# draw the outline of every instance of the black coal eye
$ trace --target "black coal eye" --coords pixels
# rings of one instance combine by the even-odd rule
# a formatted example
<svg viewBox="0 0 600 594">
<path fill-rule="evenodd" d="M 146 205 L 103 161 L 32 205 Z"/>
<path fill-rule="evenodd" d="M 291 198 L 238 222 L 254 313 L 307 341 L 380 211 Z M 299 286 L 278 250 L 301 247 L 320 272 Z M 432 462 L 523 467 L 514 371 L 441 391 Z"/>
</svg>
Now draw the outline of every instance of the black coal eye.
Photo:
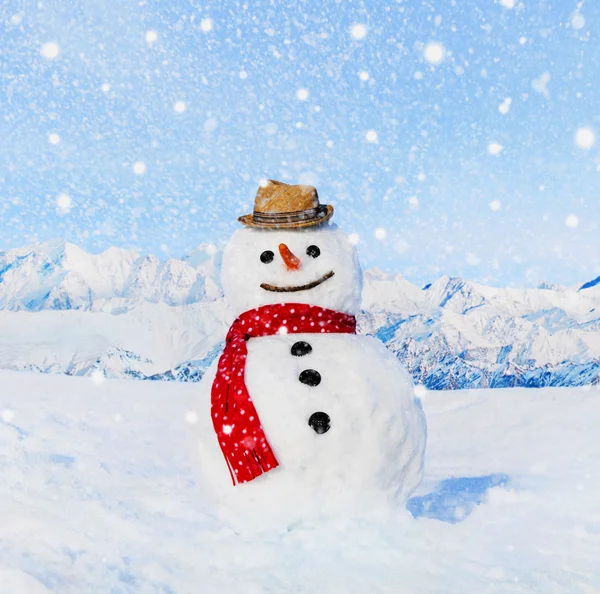
<svg viewBox="0 0 600 594">
<path fill-rule="evenodd" d="M 308 247 L 306 251 L 307 255 L 313 258 L 315 258 L 319 257 L 321 252 L 318 246 L 314 245 L 312 245 Z"/>
<path fill-rule="evenodd" d="M 272 262 L 274 258 L 274 252 L 269 250 L 265 250 L 260 256 L 260 261 L 266 264 L 267 264 Z"/>
</svg>

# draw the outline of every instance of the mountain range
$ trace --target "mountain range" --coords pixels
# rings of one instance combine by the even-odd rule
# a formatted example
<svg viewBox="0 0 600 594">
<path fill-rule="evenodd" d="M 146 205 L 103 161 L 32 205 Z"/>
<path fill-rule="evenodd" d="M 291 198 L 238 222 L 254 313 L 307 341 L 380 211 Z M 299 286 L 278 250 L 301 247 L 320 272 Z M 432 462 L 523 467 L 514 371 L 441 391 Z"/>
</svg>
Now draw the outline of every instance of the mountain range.
<svg viewBox="0 0 600 594">
<path fill-rule="evenodd" d="M 113 247 L 96 256 L 60 239 L 0 252 L 0 368 L 103 377 L 127 377 L 139 379 L 197 381 L 219 352 L 231 318 L 219 287 L 220 252 L 211 244 L 203 244 L 182 259 L 166 259 Z M 543 284 L 534 289 L 495 288 L 444 275 L 421 289 L 399 274 L 391 275 L 371 268 L 364 273 L 363 310 L 359 318 L 359 332 L 375 335 L 406 365 L 416 382 L 432 389 L 521 386 L 575 386 L 600 382 L 600 277 L 574 288 Z"/>
</svg>

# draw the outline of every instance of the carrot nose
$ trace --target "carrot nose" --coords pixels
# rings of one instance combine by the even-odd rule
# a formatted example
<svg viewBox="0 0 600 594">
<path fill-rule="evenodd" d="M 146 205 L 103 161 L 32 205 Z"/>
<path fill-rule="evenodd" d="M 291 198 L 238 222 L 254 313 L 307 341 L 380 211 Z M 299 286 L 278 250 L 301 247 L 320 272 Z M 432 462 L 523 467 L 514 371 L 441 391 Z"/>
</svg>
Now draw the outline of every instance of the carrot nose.
<svg viewBox="0 0 600 594">
<path fill-rule="evenodd" d="M 282 243 L 279 246 L 279 251 L 282 258 L 288 270 L 299 270 L 301 262 L 299 258 L 295 256 L 287 246 L 286 244 Z"/>
</svg>

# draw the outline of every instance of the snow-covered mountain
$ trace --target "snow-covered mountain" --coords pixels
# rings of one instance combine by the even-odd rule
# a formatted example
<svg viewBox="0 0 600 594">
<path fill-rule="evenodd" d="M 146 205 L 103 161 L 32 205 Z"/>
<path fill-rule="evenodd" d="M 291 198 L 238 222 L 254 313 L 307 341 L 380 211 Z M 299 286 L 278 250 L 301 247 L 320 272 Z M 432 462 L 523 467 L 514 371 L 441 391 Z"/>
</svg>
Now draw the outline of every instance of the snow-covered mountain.
<svg viewBox="0 0 600 594">
<path fill-rule="evenodd" d="M 163 262 L 153 255 L 141 256 L 135 251 L 112 247 L 97 255 L 88 254 L 77 246 L 62 240 L 53 240 L 0 252 L 0 309 L 15 311 L 67 310 L 74 309 L 117 313 L 131 309 L 142 303 L 164 303 L 175 306 L 193 303 L 208 298 L 216 298 L 221 294 L 215 282 L 216 267 L 215 258 L 206 252 L 207 245 L 202 245 L 185 259 L 169 259 Z"/>
<path fill-rule="evenodd" d="M 0 252 L 0 368 L 110 377 L 196 381 L 218 353 L 230 319 L 218 285 L 220 254 L 211 244 L 201 245 L 185 258 L 164 260 L 115 247 L 94 256 L 67 242 L 56 240 Z M 369 269 L 365 274 L 360 331 L 376 335 L 404 362 L 417 382 L 439 389 L 474 387 L 577 385 L 600 382 L 600 280 L 594 280 L 574 288 L 545 284 L 535 289 L 494 288 L 444 276 L 421 289 L 400 276 Z"/>
</svg>

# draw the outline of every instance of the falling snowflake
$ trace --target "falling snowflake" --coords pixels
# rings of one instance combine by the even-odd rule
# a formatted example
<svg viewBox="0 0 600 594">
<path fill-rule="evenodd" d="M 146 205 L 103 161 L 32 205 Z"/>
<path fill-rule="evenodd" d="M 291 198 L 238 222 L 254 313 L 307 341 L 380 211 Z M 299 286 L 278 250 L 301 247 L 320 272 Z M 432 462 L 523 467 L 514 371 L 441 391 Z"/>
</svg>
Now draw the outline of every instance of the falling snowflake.
<svg viewBox="0 0 600 594">
<path fill-rule="evenodd" d="M 565 223 L 568 227 L 573 228 L 574 228 L 578 227 L 579 223 L 579 218 L 577 215 L 571 214 L 565 218 Z"/>
<path fill-rule="evenodd" d="M 360 40 L 365 38 L 367 34 L 368 30 L 365 24 L 355 24 L 350 27 L 350 33 L 353 38 L 357 40 Z"/>
<path fill-rule="evenodd" d="M 509 111 L 512 103 L 512 99 L 510 98 L 505 98 L 500 105 L 499 104 L 498 110 L 502 115 L 506 115 Z"/>
<path fill-rule="evenodd" d="M 549 92 L 547 86 L 551 78 L 550 74 L 547 72 L 545 72 L 540 75 L 540 77 L 532 81 L 532 86 L 533 90 L 543 95 L 547 100 L 549 97 Z"/>
<path fill-rule="evenodd" d="M 375 234 L 376 239 L 382 240 L 385 239 L 386 235 L 386 230 L 383 228 L 376 228 L 375 231 L 374 236 Z"/>
<path fill-rule="evenodd" d="M 146 33 L 146 42 L 150 44 L 156 42 L 158 37 L 156 31 L 151 30 Z"/>
<path fill-rule="evenodd" d="M 14 418 L 14 413 L 15 412 L 10 409 L 7 408 L 3 409 L 0 415 L 1 420 L 6 423 L 10 423 Z"/>
<path fill-rule="evenodd" d="M 499 0 L 501 5 L 505 8 L 509 9 L 513 9 L 515 5 L 515 0 Z"/>
<path fill-rule="evenodd" d="M 348 236 L 349 242 L 353 245 L 357 245 L 360 241 L 360 235 L 357 233 L 352 233 Z"/>
<path fill-rule="evenodd" d="M 499 155 L 502 151 L 504 147 L 500 144 L 496 142 L 492 142 L 488 144 L 488 153 L 491 155 L 495 156 Z"/>
<path fill-rule="evenodd" d="M 368 143 L 376 143 L 378 140 L 378 135 L 376 131 L 374 130 L 368 130 L 365 136 Z"/>
<path fill-rule="evenodd" d="M 212 31 L 213 29 L 213 20 L 210 18 L 206 18 L 201 21 L 200 27 L 202 31 L 206 33 Z"/>
<path fill-rule="evenodd" d="M 58 197 L 56 202 L 59 210 L 62 214 L 68 213 L 72 207 L 72 199 L 69 195 L 65 193 L 61 193 Z"/>
<path fill-rule="evenodd" d="M 440 64 L 444 59 L 446 53 L 444 47 L 441 43 L 437 42 L 430 42 L 425 46 L 424 55 L 426 61 L 434 65 Z"/>
<path fill-rule="evenodd" d="M 426 387 L 422 384 L 416 384 L 413 389 L 414 395 L 421 399 L 425 397 L 427 393 L 427 391 Z"/>
<path fill-rule="evenodd" d="M 368 81 L 370 77 L 369 73 L 366 71 L 360 71 L 358 74 L 359 77 L 361 81 Z"/>
<path fill-rule="evenodd" d="M 501 204 L 500 200 L 492 200 L 489 204 L 490 209 L 495 212 L 499 211 L 501 208 Z"/>
<path fill-rule="evenodd" d="M 134 163 L 133 168 L 134 173 L 138 175 L 143 175 L 146 171 L 146 165 L 143 161 L 139 161 Z"/>
<path fill-rule="evenodd" d="M 410 196 L 408 199 L 409 206 L 413 209 L 418 209 L 420 204 L 418 198 L 415 196 Z"/>
<path fill-rule="evenodd" d="M 309 92 L 308 90 L 304 88 L 300 88 L 296 93 L 296 97 L 300 100 L 302 101 L 306 101 L 307 100 L 309 96 Z"/>
<path fill-rule="evenodd" d="M 56 133 L 52 133 L 48 135 L 48 142 L 53 145 L 57 145 L 60 141 L 60 136 Z"/>
<path fill-rule="evenodd" d="M 50 60 L 55 59 L 59 55 L 60 51 L 59 45 L 53 42 L 49 42 L 42 45 L 40 52 L 43 57 Z"/>
<path fill-rule="evenodd" d="M 176 113 L 180 114 L 184 113 L 186 109 L 186 105 L 184 101 L 176 101 L 173 106 L 174 110 Z"/>
<path fill-rule="evenodd" d="M 575 136 L 575 141 L 578 147 L 583 149 L 588 150 L 594 146 L 596 139 L 595 134 L 593 130 L 587 127 L 583 127 L 577 129 Z"/>
<path fill-rule="evenodd" d="M 576 30 L 580 30 L 584 28 L 586 23 L 585 18 L 583 15 L 578 12 L 577 12 L 572 15 L 571 20 L 571 24 L 572 28 Z"/>
<path fill-rule="evenodd" d="M 111 85 L 107 83 L 103 83 L 101 86 L 101 90 L 105 93 L 107 93 L 110 91 L 111 87 Z"/>
</svg>

